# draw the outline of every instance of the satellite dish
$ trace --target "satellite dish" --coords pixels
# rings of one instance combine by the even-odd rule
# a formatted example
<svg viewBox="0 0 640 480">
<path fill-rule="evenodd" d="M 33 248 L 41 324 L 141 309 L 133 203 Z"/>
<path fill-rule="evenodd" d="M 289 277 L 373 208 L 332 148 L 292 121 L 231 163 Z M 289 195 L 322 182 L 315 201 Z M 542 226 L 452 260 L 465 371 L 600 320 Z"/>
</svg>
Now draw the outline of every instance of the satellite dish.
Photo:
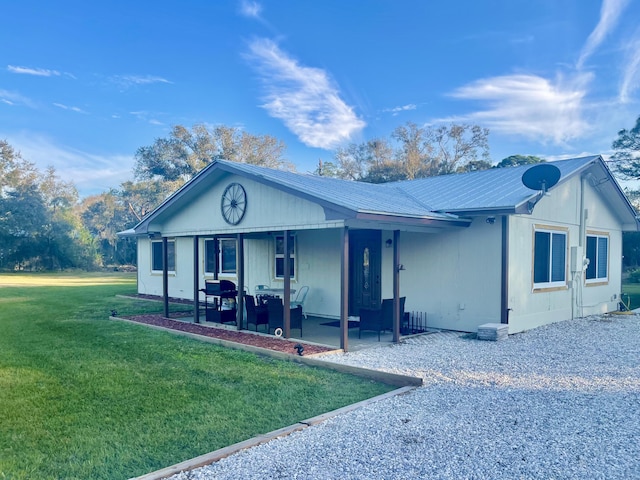
<svg viewBox="0 0 640 480">
<path fill-rule="evenodd" d="M 545 192 L 550 188 L 557 184 L 561 176 L 560 170 L 554 165 L 547 163 L 541 163 L 526 170 L 522 176 L 522 183 L 530 189 Z"/>
</svg>

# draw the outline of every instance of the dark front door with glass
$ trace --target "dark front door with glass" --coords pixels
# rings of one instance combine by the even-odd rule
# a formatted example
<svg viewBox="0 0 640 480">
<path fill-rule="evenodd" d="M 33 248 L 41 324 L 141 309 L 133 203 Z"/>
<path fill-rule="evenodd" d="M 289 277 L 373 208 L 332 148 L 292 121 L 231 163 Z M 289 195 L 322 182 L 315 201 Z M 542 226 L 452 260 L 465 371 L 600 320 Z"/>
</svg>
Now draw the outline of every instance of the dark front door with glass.
<svg viewBox="0 0 640 480">
<path fill-rule="evenodd" d="M 351 230 L 350 235 L 350 262 L 349 276 L 350 280 L 349 303 L 349 315 L 358 316 L 360 308 L 380 308 L 381 286 L 381 232 L 374 230 Z"/>
</svg>

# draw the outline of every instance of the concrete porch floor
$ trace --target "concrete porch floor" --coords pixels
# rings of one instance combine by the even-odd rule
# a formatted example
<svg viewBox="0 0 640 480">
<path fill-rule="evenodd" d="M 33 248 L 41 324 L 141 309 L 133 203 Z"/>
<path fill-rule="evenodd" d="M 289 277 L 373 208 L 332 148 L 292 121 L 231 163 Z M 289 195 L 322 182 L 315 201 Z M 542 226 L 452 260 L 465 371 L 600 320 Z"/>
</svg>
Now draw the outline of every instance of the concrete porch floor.
<svg viewBox="0 0 640 480">
<path fill-rule="evenodd" d="M 337 321 L 332 319 L 321 317 L 310 316 L 302 319 L 302 336 L 300 336 L 300 330 L 292 328 L 290 340 L 299 340 L 307 343 L 311 343 L 331 347 L 336 349 L 340 349 L 340 328 L 324 324 Z M 363 331 L 361 337 L 363 338 L 358 338 L 360 329 L 356 328 L 350 328 L 348 332 L 348 351 L 354 351 L 379 345 L 389 344 L 392 343 L 392 332 L 387 332 L 381 333 L 379 342 L 377 333 L 372 331 Z M 204 326 L 221 327 L 221 324 L 205 321 L 205 316 L 203 311 L 200 318 L 200 324 Z M 193 317 L 172 318 L 179 321 L 194 322 Z M 266 328 L 262 325 L 258 327 L 258 334 L 265 334 Z M 249 330 L 242 330 L 251 333 L 255 333 L 255 325 L 250 325 Z M 235 330 L 235 325 L 228 324 L 223 327 Z"/>
</svg>

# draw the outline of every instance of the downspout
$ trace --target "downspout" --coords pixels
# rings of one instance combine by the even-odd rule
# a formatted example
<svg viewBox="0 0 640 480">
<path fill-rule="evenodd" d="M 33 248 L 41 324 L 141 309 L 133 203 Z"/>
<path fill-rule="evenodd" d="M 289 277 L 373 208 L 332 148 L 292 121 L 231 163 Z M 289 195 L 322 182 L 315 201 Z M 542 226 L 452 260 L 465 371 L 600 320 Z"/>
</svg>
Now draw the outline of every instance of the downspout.
<svg viewBox="0 0 640 480">
<path fill-rule="evenodd" d="M 510 311 L 508 302 L 509 290 L 508 286 L 509 276 L 509 227 L 508 216 L 504 215 L 502 218 L 502 240 L 501 277 L 501 324 L 509 324 L 509 311 Z"/>
<path fill-rule="evenodd" d="M 574 283 L 572 291 L 572 320 L 574 317 L 574 309 L 579 300 L 581 309 L 579 313 L 580 317 L 583 317 L 582 304 L 582 280 L 583 270 L 582 270 L 584 251 L 584 240 L 586 237 L 586 223 L 584 203 L 585 201 L 584 197 L 586 182 L 587 180 L 584 174 L 581 178 L 580 201 L 580 219 L 578 244 L 581 257 L 576 259 L 576 271 L 573 275 L 572 281 Z M 580 289 L 579 293 L 576 289 Z"/>
</svg>

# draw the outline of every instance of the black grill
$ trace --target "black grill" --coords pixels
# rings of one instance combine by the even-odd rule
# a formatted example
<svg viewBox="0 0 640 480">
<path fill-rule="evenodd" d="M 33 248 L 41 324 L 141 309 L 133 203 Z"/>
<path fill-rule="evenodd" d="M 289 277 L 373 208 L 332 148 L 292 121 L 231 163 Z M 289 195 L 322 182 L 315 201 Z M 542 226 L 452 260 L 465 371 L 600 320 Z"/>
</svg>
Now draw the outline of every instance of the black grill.
<svg viewBox="0 0 640 480">
<path fill-rule="evenodd" d="M 221 298 L 234 298 L 237 296 L 238 292 L 234 283 L 228 280 L 219 280 L 215 281 L 205 281 L 205 288 L 200 290 L 207 296 L 215 296 Z"/>
</svg>

